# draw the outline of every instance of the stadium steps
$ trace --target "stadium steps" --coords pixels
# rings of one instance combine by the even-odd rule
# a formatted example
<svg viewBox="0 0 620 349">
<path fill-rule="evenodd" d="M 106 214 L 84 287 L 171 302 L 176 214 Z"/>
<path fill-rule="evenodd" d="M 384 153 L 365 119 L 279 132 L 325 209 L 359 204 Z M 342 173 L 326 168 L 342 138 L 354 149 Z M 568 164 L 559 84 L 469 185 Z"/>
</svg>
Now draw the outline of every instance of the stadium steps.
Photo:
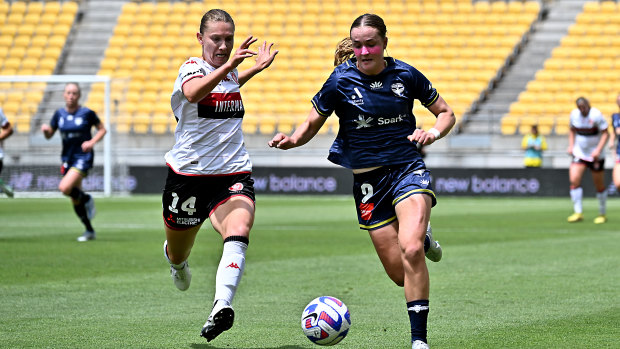
<svg viewBox="0 0 620 349">
<path fill-rule="evenodd" d="M 570 25 L 574 23 L 576 16 L 582 11 L 584 3 L 588 0 L 556 0 L 543 10 L 542 20 L 534 26 L 534 30 L 527 43 L 513 63 L 507 68 L 505 73 L 494 89 L 490 92 L 486 99 L 470 117 L 462 128 L 463 132 L 475 134 L 486 133 L 500 134 L 500 120 L 504 114 L 508 112 L 511 103 L 517 100 L 519 93 L 525 90 L 527 83 L 535 77 L 536 72 L 543 68 L 545 60 L 551 56 L 552 50 L 560 44 L 561 38 L 565 36 Z"/>
<path fill-rule="evenodd" d="M 80 7 L 78 11 L 78 16 L 66 45 L 64 58 L 57 68 L 56 74 L 73 75 L 95 75 L 98 71 L 110 38 L 112 34 L 123 5 L 127 1 L 110 0 L 104 1 L 88 0 L 80 2 Z M 62 87 L 55 86 L 53 90 L 48 90 L 43 108 L 43 114 L 45 118 L 49 118 L 57 108 L 64 107 L 64 101 L 62 95 Z M 89 90 L 88 85 L 83 85 L 81 102 L 85 103 Z"/>
</svg>

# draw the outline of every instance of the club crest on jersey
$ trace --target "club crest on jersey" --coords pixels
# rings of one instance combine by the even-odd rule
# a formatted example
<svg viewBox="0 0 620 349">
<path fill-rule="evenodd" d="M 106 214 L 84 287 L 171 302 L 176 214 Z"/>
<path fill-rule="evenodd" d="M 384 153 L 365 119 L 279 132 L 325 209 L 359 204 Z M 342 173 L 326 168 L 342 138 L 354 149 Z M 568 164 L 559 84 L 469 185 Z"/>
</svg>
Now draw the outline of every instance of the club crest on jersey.
<svg viewBox="0 0 620 349">
<path fill-rule="evenodd" d="M 244 187 L 242 183 L 239 182 L 234 184 L 230 187 L 229 186 L 229 191 L 236 192 L 237 192 L 241 191 Z"/>
<path fill-rule="evenodd" d="M 374 82 L 370 84 L 370 88 L 373 90 L 377 90 L 382 88 L 383 86 L 382 82 L 378 81 Z"/>
<path fill-rule="evenodd" d="M 402 83 L 398 82 L 393 84 L 392 83 L 391 88 L 392 92 L 397 96 L 401 97 L 404 91 L 404 86 Z"/>
</svg>

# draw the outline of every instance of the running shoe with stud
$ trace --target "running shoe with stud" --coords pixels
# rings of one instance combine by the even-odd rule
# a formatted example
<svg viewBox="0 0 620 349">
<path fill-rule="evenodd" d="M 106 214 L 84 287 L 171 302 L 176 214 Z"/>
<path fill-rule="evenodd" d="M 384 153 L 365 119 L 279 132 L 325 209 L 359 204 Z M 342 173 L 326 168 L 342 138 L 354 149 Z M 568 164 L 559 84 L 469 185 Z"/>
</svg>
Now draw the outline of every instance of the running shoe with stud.
<svg viewBox="0 0 620 349">
<path fill-rule="evenodd" d="M 434 262 L 439 262 L 442 258 L 442 249 L 439 243 L 433 239 L 431 226 L 429 221 L 427 229 L 425 240 L 425 246 L 429 245 L 425 253 L 426 257 L 430 260 Z"/>
<path fill-rule="evenodd" d="M 583 218 L 583 214 L 579 213 L 574 213 L 568 217 L 567 220 L 569 223 L 573 223 L 583 221 L 584 217 Z"/>
<path fill-rule="evenodd" d="M 79 236 L 77 239 L 78 242 L 84 242 L 92 240 L 96 239 L 95 238 L 95 232 L 93 231 L 86 231 L 82 234 L 84 235 Z"/>
<path fill-rule="evenodd" d="M 14 196 L 14 192 L 11 186 L 7 185 L 3 183 L 0 183 L 0 188 L 2 192 L 3 192 L 8 196 L 6 197 L 13 198 Z"/>
<path fill-rule="evenodd" d="M 426 343 L 420 340 L 417 340 L 412 343 L 412 349 L 430 349 L 429 345 Z"/>
<path fill-rule="evenodd" d="M 607 222 L 607 219 L 605 215 L 600 215 L 596 217 L 593 222 L 595 223 L 593 224 L 602 224 Z"/>
<path fill-rule="evenodd" d="M 200 335 L 205 338 L 209 342 L 225 331 L 229 330 L 232 326 L 234 321 L 234 309 L 226 302 L 221 300 L 217 300 L 214 305 L 211 313 L 203 327 Z"/>
</svg>

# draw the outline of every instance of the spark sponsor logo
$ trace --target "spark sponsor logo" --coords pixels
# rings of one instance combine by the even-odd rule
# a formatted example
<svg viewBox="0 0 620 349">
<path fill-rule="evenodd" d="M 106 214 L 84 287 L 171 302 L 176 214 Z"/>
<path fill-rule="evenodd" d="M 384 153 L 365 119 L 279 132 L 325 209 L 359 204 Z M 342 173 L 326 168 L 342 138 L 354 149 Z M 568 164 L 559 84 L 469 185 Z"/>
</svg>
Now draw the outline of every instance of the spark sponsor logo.
<svg viewBox="0 0 620 349">
<path fill-rule="evenodd" d="M 355 123 L 357 123 L 357 125 L 356 129 L 371 127 L 371 126 L 370 122 L 374 119 L 371 117 L 366 118 L 365 116 L 360 114 L 359 116 L 358 114 L 358 120 L 354 120 Z"/>
<path fill-rule="evenodd" d="M 377 81 L 370 84 L 370 88 L 373 90 L 377 90 L 383 88 L 383 86 L 382 82 L 378 81 Z"/>
<path fill-rule="evenodd" d="M 402 83 L 398 82 L 393 84 L 392 83 L 391 88 L 392 92 L 397 96 L 401 97 L 404 91 L 404 86 Z"/>
<path fill-rule="evenodd" d="M 374 203 L 361 203 L 359 206 L 360 211 L 360 215 L 363 220 L 370 220 L 372 217 L 372 212 L 374 208 Z"/>
<path fill-rule="evenodd" d="M 230 187 L 229 186 L 229 191 L 237 192 L 242 190 L 244 186 L 243 185 L 242 183 L 235 183 L 235 184 Z"/>
<path fill-rule="evenodd" d="M 185 225 L 194 226 L 200 224 L 201 219 L 199 218 L 177 218 L 177 224 L 181 225 Z"/>
<path fill-rule="evenodd" d="M 389 118 L 379 117 L 377 123 L 378 121 L 378 125 L 384 125 L 402 122 L 406 117 L 406 115 L 400 115 L 397 117 Z"/>
</svg>

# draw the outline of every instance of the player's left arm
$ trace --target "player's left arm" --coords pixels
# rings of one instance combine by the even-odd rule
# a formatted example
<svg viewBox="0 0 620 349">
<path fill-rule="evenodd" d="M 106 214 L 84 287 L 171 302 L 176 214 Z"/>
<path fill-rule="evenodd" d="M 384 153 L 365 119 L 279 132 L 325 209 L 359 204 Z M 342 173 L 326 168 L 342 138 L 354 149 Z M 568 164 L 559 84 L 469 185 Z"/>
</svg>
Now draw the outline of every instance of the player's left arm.
<svg viewBox="0 0 620 349">
<path fill-rule="evenodd" d="M 438 96 L 435 102 L 426 108 L 436 116 L 436 121 L 433 127 L 429 130 L 417 129 L 412 134 L 407 137 L 411 142 L 415 141 L 421 144 L 426 145 L 431 144 L 440 138 L 448 134 L 456 122 L 456 118 L 452 109 L 442 97 Z"/>
<path fill-rule="evenodd" d="M 100 122 L 94 126 L 97 130 L 96 134 L 89 140 L 82 143 L 82 150 L 85 152 L 90 152 L 94 148 L 95 144 L 101 140 L 105 135 L 107 131 L 103 123 Z"/>
<path fill-rule="evenodd" d="M 265 40 L 262 45 L 258 49 L 258 53 L 256 57 L 256 64 L 250 68 L 239 73 L 238 81 L 240 86 L 242 86 L 253 77 L 260 72 L 269 67 L 274 60 L 276 55 L 280 51 L 276 50 L 271 52 L 274 43 L 270 43 L 268 46 Z"/>
</svg>

